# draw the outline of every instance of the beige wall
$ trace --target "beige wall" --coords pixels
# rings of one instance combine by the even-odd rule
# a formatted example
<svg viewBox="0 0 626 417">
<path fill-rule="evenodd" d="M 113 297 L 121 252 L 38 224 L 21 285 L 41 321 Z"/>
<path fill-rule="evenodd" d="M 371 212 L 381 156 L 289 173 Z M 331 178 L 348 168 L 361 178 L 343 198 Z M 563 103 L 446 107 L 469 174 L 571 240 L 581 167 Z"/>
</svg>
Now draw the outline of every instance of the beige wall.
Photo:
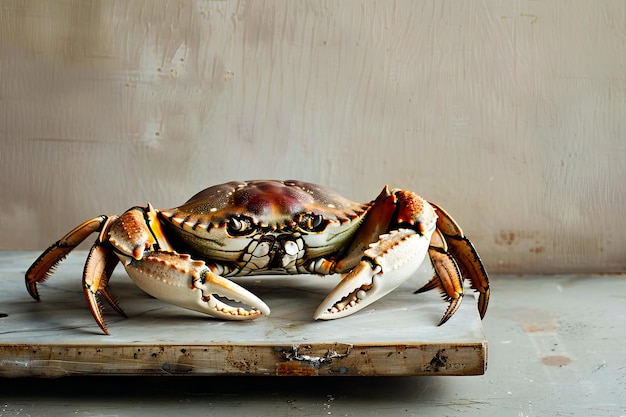
<svg viewBox="0 0 626 417">
<path fill-rule="evenodd" d="M 150 202 L 163 208 L 177 205 L 203 187 L 233 179 L 294 177 L 330 185 L 352 199 L 370 201 L 385 183 L 414 190 L 450 210 L 472 239 L 492 272 L 626 271 L 626 188 L 626 3 L 622 1 L 287 1 L 3 1 L 0 8 L 0 250 L 41 250 L 79 222 L 100 213 L 118 213 L 132 205 Z"/>
</svg>

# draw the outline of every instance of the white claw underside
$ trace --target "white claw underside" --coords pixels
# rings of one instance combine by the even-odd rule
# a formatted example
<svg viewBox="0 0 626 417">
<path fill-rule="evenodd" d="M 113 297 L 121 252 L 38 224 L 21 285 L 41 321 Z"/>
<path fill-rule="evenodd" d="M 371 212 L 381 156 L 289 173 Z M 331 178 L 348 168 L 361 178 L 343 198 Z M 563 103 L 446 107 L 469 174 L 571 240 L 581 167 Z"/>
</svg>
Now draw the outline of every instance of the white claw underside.
<svg viewBox="0 0 626 417">
<path fill-rule="evenodd" d="M 392 291 L 415 273 L 425 258 L 431 236 L 421 235 L 410 229 L 400 229 L 387 234 L 383 235 L 365 251 L 366 260 L 361 261 L 356 267 L 344 275 L 343 279 L 329 294 L 314 313 L 314 319 L 329 320 L 345 317 L 359 311 Z"/>
<path fill-rule="evenodd" d="M 175 305 L 210 315 L 217 318 L 231 320 L 248 320 L 270 314 L 270 309 L 261 299 L 237 284 L 210 271 L 203 262 L 193 260 L 187 255 L 170 252 L 155 252 L 143 257 L 141 261 L 128 263 L 125 267 L 129 275 L 142 290 L 156 298 Z M 240 305 L 231 305 L 225 300 L 231 300 Z"/>
</svg>

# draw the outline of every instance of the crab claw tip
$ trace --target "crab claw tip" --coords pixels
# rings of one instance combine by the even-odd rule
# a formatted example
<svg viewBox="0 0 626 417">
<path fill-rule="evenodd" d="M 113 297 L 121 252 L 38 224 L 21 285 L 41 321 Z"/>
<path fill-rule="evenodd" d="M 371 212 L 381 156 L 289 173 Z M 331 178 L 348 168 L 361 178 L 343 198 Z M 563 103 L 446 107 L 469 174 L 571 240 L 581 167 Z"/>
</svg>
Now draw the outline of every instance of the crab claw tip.
<svg viewBox="0 0 626 417">
<path fill-rule="evenodd" d="M 203 303 L 209 307 L 213 312 L 208 314 L 213 316 L 233 320 L 251 319 L 263 315 L 270 315 L 270 309 L 261 299 L 246 289 L 231 281 L 207 271 L 204 276 L 204 280 L 200 281 L 196 281 L 195 285 L 197 289 L 201 290 L 202 294 Z M 230 305 L 226 299 L 231 300 L 239 304 L 239 306 L 234 305 Z"/>
<path fill-rule="evenodd" d="M 313 318 L 316 320 L 330 320 L 344 317 L 357 312 L 382 297 L 387 292 L 381 293 L 380 289 L 385 288 L 381 279 L 377 274 L 381 271 L 379 267 L 372 268 L 368 262 L 362 262 L 337 285 L 318 307 L 314 313 Z"/>
</svg>

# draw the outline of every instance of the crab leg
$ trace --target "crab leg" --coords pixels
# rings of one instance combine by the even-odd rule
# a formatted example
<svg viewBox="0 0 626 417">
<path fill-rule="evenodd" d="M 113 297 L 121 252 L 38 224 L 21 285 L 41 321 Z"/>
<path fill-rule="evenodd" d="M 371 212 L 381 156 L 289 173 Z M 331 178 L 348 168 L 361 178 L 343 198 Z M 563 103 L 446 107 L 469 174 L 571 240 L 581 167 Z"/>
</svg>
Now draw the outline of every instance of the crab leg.
<svg viewBox="0 0 626 417">
<path fill-rule="evenodd" d="M 269 315 L 270 309 L 262 300 L 244 288 L 233 282 L 216 274 L 202 261 L 192 259 L 189 255 L 177 253 L 173 251 L 153 251 L 144 254 L 140 260 L 131 259 L 123 260 L 124 265 L 127 272 L 133 280 L 142 290 L 159 299 L 178 306 L 204 313 L 217 318 L 232 320 L 247 320 L 256 318 L 262 315 Z M 230 305 L 224 299 L 233 300 L 241 305 Z"/>
<path fill-rule="evenodd" d="M 438 325 L 442 325 L 449 320 L 459 308 L 462 301 L 463 293 L 463 280 L 456 262 L 454 258 L 447 252 L 448 247 L 444 238 L 439 230 L 435 230 L 431 238 L 430 246 L 428 252 L 435 274 L 431 280 L 425 285 L 414 293 L 421 293 L 435 288 L 439 288 L 442 295 L 449 305 Z"/>
<path fill-rule="evenodd" d="M 119 261 L 108 245 L 104 247 L 99 240 L 92 246 L 85 265 L 82 282 L 85 296 L 93 316 L 98 325 L 105 334 L 109 335 L 102 313 L 102 307 L 97 296 L 101 296 L 117 313 L 126 318 L 127 316 L 118 303 L 116 299 L 111 296 L 107 289 L 109 280 L 112 273 Z"/>
<path fill-rule="evenodd" d="M 437 223 L 437 227 L 442 236 L 441 241 L 445 241 L 447 245 L 447 250 L 456 262 L 463 278 L 469 279 L 472 289 L 479 292 L 478 307 L 481 319 L 485 316 L 487 310 L 490 294 L 489 281 L 487 273 L 478 254 L 471 242 L 467 238 L 460 227 L 445 210 L 433 203 L 429 203 L 436 209 L 438 216 Z M 450 292 L 446 291 L 449 296 Z"/>
<path fill-rule="evenodd" d="M 40 301 L 37 284 L 43 282 L 48 279 L 59 263 L 74 249 L 92 233 L 101 231 L 117 216 L 111 217 L 102 215 L 86 221 L 73 229 L 43 252 L 31 266 L 27 271 L 25 275 L 25 281 L 28 292 L 35 300 Z"/>
<path fill-rule="evenodd" d="M 400 285 L 414 274 L 422 263 L 428 248 L 429 238 L 411 229 L 398 229 L 383 235 L 364 252 L 362 260 L 351 271 L 344 275 L 343 279 L 331 292 L 319 306 L 314 314 L 314 319 L 326 320 L 344 317 L 360 310 L 389 293 Z"/>
</svg>

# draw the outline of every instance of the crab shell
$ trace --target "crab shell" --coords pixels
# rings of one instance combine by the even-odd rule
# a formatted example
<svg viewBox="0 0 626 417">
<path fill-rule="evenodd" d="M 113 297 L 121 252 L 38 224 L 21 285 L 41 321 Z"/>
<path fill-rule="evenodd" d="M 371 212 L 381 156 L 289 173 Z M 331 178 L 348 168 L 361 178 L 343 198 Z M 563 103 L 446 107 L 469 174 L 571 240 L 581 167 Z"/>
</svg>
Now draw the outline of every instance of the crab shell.
<svg viewBox="0 0 626 417">
<path fill-rule="evenodd" d="M 208 188 L 195 195 L 179 208 L 161 211 L 160 215 L 166 228 L 179 237 L 190 250 L 205 259 L 233 262 L 237 261 L 258 235 L 302 238 L 307 255 L 299 260 L 301 264 L 308 259 L 324 256 L 338 251 L 354 234 L 371 205 L 351 201 L 329 189 L 318 185 L 299 181 L 258 181 L 230 182 Z M 282 268 L 276 262 L 254 271 L 259 273 Z"/>
</svg>

